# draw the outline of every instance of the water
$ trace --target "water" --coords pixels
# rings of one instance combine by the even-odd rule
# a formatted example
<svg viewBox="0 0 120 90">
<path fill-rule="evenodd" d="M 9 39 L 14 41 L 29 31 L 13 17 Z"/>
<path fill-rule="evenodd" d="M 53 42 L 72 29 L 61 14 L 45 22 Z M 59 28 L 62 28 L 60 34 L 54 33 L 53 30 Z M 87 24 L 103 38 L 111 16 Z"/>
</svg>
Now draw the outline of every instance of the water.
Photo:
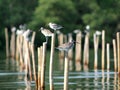
<svg viewBox="0 0 120 90">
<path fill-rule="evenodd" d="M 95 71 L 93 70 L 85 71 L 83 70 L 79 71 L 71 70 L 69 73 L 69 90 L 120 90 L 120 78 L 118 78 L 118 74 L 112 71 L 103 71 L 99 70 Z M 2 59 L 0 61 L 0 90 L 31 90 L 35 90 L 35 82 L 33 81 L 31 82 L 31 86 L 26 85 L 25 74 L 24 72 L 20 70 L 19 66 L 18 61 L 13 60 L 9 59 L 10 60 Z M 63 90 L 63 88 L 64 82 L 63 84 L 64 78 L 64 74 L 63 70 L 59 70 L 59 68 L 58 63 L 54 63 L 56 68 L 54 68 L 54 74 L 53 72 L 54 80 L 54 85 L 55 90 Z M 48 69 L 49 69 L 47 65 L 46 65 L 47 67 L 45 81 L 45 86 L 46 90 L 49 90 L 49 75 Z M 57 62 L 59 61 L 54 61 Z"/>
</svg>

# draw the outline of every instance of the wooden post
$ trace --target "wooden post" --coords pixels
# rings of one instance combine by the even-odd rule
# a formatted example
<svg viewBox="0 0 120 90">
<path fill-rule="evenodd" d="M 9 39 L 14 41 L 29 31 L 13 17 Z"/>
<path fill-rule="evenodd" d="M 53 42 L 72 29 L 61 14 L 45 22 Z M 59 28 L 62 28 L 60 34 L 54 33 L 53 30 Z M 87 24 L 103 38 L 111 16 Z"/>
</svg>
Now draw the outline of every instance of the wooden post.
<svg viewBox="0 0 120 90">
<path fill-rule="evenodd" d="M 118 31 L 117 33 L 117 48 L 118 60 L 118 72 L 120 76 L 120 33 Z"/>
<path fill-rule="evenodd" d="M 46 60 L 46 47 L 47 43 L 45 41 L 43 44 L 43 54 L 42 59 L 42 63 L 41 67 L 42 65 L 41 70 L 41 90 L 45 90 L 45 70 L 46 64 L 45 66 Z"/>
<path fill-rule="evenodd" d="M 20 35 L 17 35 L 16 38 L 16 60 L 19 60 L 20 53 L 19 49 L 20 45 Z"/>
<path fill-rule="evenodd" d="M 31 50 L 32 58 L 33 68 L 34 80 L 36 81 L 37 80 L 36 76 L 36 72 L 35 59 L 35 55 L 34 48 L 34 44 L 31 44 Z M 37 82 L 36 83 L 37 85 Z"/>
<path fill-rule="evenodd" d="M 31 68 L 31 64 L 30 59 L 31 61 L 30 57 L 30 53 L 29 49 L 30 51 L 29 42 L 27 40 L 26 43 L 27 47 L 26 45 L 27 57 L 28 67 L 30 79 L 32 82 L 32 73 Z"/>
<path fill-rule="evenodd" d="M 84 53 L 83 60 L 85 66 L 88 66 L 89 60 L 89 33 L 87 33 L 85 37 L 84 49 Z"/>
<path fill-rule="evenodd" d="M 49 71 L 49 80 L 50 86 L 50 90 L 54 90 L 53 81 L 53 74 L 52 76 L 53 72 L 53 61 L 54 53 L 55 41 L 55 33 L 52 34 L 51 43 L 51 49 L 50 58 Z"/>
<path fill-rule="evenodd" d="M 106 31 L 102 30 L 102 70 L 104 70 L 104 67 L 105 63 L 104 65 L 105 53 L 105 32 Z"/>
<path fill-rule="evenodd" d="M 5 33 L 6 45 L 6 56 L 8 59 L 9 55 L 9 41 L 8 30 L 9 29 L 5 28 Z"/>
<path fill-rule="evenodd" d="M 43 55 L 42 51 L 43 53 L 43 47 L 41 46 L 42 47 L 38 47 L 38 90 L 42 89 L 41 88 L 41 75 L 42 63 L 42 55 L 43 57 L 42 53 Z"/>
<path fill-rule="evenodd" d="M 59 54 L 59 60 L 60 70 L 63 70 L 63 65 L 64 55 L 64 51 L 60 51 L 58 52 Z M 59 35 L 58 33 L 58 43 L 59 45 L 63 44 L 63 37 L 64 39 L 63 35 L 64 36 L 61 32 Z"/>
<path fill-rule="evenodd" d="M 36 32 L 33 32 L 32 35 L 31 43 L 33 43 L 34 44 Z"/>
<path fill-rule="evenodd" d="M 97 53 L 97 47 L 96 43 L 97 45 L 96 39 L 96 37 L 97 39 L 96 34 L 93 35 L 94 41 L 94 69 L 97 70 L 97 63 L 98 61 L 97 56 L 98 58 Z"/>
<path fill-rule="evenodd" d="M 81 47 L 82 43 L 81 45 L 82 34 L 81 36 L 81 30 L 80 32 L 76 34 L 76 42 L 79 42 L 81 44 L 76 44 L 75 51 L 75 64 L 76 62 L 75 66 L 76 64 L 76 70 L 79 71 L 81 70 L 81 58 L 82 52 L 81 54 L 82 48 Z"/>
<path fill-rule="evenodd" d="M 18 49 L 19 47 L 20 57 L 20 65 L 22 68 L 23 70 L 25 67 L 25 63 L 22 61 L 24 60 L 23 49 L 26 49 L 23 47 L 24 41 L 24 39 L 20 34 L 19 38 L 20 40 L 19 45 Z"/>
<path fill-rule="evenodd" d="M 73 68 L 73 60 L 72 62 L 73 56 L 73 49 L 70 49 L 68 52 L 69 65 L 69 70 L 72 70 Z M 72 35 L 70 32 L 68 35 L 68 41 L 71 42 L 73 40 Z"/>
<path fill-rule="evenodd" d="M 107 47 L 106 50 L 107 48 L 106 52 L 107 50 L 106 56 L 107 54 L 107 70 L 110 70 L 110 46 L 108 42 L 106 46 Z"/>
<path fill-rule="evenodd" d="M 15 58 L 15 50 L 16 52 L 15 47 L 15 32 L 12 32 L 10 44 L 10 49 L 11 57 L 14 58 Z"/>
<path fill-rule="evenodd" d="M 117 52 L 116 47 L 116 42 L 114 38 L 113 40 L 113 48 L 114 60 L 114 69 L 115 73 L 117 70 L 117 59 L 116 50 Z"/>
<path fill-rule="evenodd" d="M 68 52 L 65 52 L 65 58 L 64 71 L 64 90 L 68 90 L 68 81 L 69 69 L 69 63 L 68 56 Z"/>
</svg>

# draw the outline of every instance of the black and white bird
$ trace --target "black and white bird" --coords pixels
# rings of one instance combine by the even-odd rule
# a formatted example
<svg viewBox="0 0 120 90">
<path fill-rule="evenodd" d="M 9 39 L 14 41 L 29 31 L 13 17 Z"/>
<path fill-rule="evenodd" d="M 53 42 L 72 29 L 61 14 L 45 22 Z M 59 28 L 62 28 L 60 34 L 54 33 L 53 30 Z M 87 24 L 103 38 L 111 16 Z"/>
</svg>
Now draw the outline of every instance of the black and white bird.
<svg viewBox="0 0 120 90">
<path fill-rule="evenodd" d="M 53 23 L 49 22 L 51 23 L 48 24 L 50 28 L 54 30 L 58 30 L 62 28 L 63 28 L 63 26 Z"/>
<path fill-rule="evenodd" d="M 42 27 L 41 27 L 39 31 L 41 31 L 41 32 L 45 37 L 46 38 L 46 42 L 48 42 L 48 37 L 51 37 L 53 33 L 49 30 Z"/>
</svg>

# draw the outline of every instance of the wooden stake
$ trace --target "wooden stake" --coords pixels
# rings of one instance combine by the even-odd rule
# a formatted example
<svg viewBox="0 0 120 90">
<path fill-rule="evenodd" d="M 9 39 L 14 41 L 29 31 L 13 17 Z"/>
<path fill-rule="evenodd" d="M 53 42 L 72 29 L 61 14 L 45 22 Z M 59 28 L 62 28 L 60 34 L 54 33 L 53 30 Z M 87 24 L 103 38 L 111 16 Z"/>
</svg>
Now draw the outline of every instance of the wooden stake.
<svg viewBox="0 0 120 90">
<path fill-rule="evenodd" d="M 60 64 L 59 62 L 60 68 L 60 70 L 63 70 L 63 65 L 64 55 L 64 51 L 60 51 L 58 52 L 59 54 L 59 60 Z M 63 37 L 64 39 L 63 35 L 64 36 L 61 32 L 59 35 L 58 33 L 58 43 L 59 45 L 63 44 Z"/>
<path fill-rule="evenodd" d="M 117 70 L 117 59 L 116 50 L 117 52 L 116 47 L 116 42 L 114 38 L 113 40 L 113 48 L 114 60 L 114 69 L 115 73 Z"/>
<path fill-rule="evenodd" d="M 105 32 L 106 31 L 102 30 L 102 70 L 104 70 L 104 65 L 106 64 L 104 64 L 105 52 Z"/>
<path fill-rule="evenodd" d="M 45 41 L 43 44 L 43 52 L 42 61 L 41 74 L 41 90 L 45 90 L 45 68 L 46 64 L 45 66 L 46 58 L 46 47 L 47 43 Z"/>
<path fill-rule="evenodd" d="M 81 54 L 82 56 L 81 52 L 82 48 L 81 47 L 82 43 L 81 45 L 82 34 L 81 36 L 81 30 L 80 32 L 76 34 L 76 42 L 79 42 L 81 44 L 76 44 L 75 51 L 75 59 L 76 65 L 75 63 L 76 67 L 76 70 L 79 71 L 81 70 Z"/>
<path fill-rule="evenodd" d="M 11 57 L 14 58 L 15 58 L 15 50 L 16 52 L 15 47 L 15 38 L 16 40 L 15 36 L 15 32 L 12 32 L 10 44 L 10 49 Z"/>
<path fill-rule="evenodd" d="M 54 90 L 53 81 L 53 74 L 52 76 L 53 72 L 53 61 L 54 53 L 55 41 L 55 33 L 52 34 L 51 43 L 51 49 L 50 58 L 49 71 L 49 78 L 50 90 Z"/>
<path fill-rule="evenodd" d="M 34 44 L 31 44 L 31 48 L 32 60 L 33 66 L 33 70 L 34 74 L 33 72 L 34 76 L 34 78 L 35 82 L 37 80 L 36 76 L 36 72 L 35 59 L 35 55 L 34 48 Z M 37 83 L 38 82 L 36 82 L 36 83 Z"/>
<path fill-rule="evenodd" d="M 27 40 L 26 43 L 27 47 L 26 45 L 27 57 L 28 67 L 30 79 L 32 82 L 32 75 L 31 66 L 30 57 L 30 53 L 29 49 L 30 51 L 29 42 Z"/>
<path fill-rule="evenodd" d="M 41 75 L 42 63 L 42 58 L 43 54 L 42 56 L 43 52 L 42 54 L 43 50 L 43 47 L 41 46 L 42 47 L 38 47 L 38 90 L 40 90 L 41 86 Z"/>
<path fill-rule="evenodd" d="M 106 52 L 107 50 L 106 56 L 107 54 L 107 70 L 110 70 L 110 46 L 108 42 L 106 46 L 107 47 L 106 50 L 107 48 Z"/>
<path fill-rule="evenodd" d="M 68 90 L 68 80 L 69 68 L 69 63 L 68 56 L 68 52 L 65 52 L 65 62 L 64 66 L 65 64 L 64 69 L 64 90 Z"/>
<path fill-rule="evenodd" d="M 120 33 L 118 31 L 117 34 L 117 48 L 118 60 L 118 72 L 120 75 Z"/>
<path fill-rule="evenodd" d="M 98 60 L 97 56 L 98 58 L 97 53 L 97 45 L 95 44 L 97 44 L 96 40 L 97 42 L 96 38 L 97 40 L 96 34 L 93 35 L 94 39 L 94 69 L 97 70 L 97 67 L 98 63 L 97 65 Z"/>
<path fill-rule="evenodd" d="M 32 35 L 31 43 L 33 43 L 34 44 L 36 32 L 33 32 Z"/>
<path fill-rule="evenodd" d="M 69 50 L 68 53 L 69 65 L 70 68 L 68 69 L 71 70 L 73 69 L 73 60 L 72 62 L 73 56 L 73 48 Z M 68 35 L 68 41 L 71 42 L 73 40 L 72 35 L 70 32 Z"/>
<path fill-rule="evenodd" d="M 5 33 L 6 45 L 6 56 L 8 59 L 9 55 L 9 41 L 8 30 L 9 29 L 5 28 Z"/>
<path fill-rule="evenodd" d="M 87 65 L 88 67 L 89 59 L 89 33 L 87 33 L 85 37 L 84 50 L 84 54 L 83 59 L 84 65 Z"/>
</svg>

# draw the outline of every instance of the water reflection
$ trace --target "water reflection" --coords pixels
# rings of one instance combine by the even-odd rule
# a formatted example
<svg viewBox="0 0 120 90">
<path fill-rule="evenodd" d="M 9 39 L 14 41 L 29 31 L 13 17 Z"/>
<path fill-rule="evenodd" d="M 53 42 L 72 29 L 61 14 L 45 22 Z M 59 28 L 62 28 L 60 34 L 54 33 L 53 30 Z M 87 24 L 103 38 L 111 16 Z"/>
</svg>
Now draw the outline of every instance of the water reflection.
<svg viewBox="0 0 120 90">
<path fill-rule="evenodd" d="M 94 70 L 92 71 L 90 70 L 86 67 L 84 67 L 84 70 L 78 71 L 73 70 L 69 72 L 69 90 L 101 90 L 120 90 L 120 78 L 118 78 L 118 73 L 112 71 L 104 70 Z M 25 72 L 21 72 L 20 68 L 18 67 L 18 63 L 16 61 L 12 60 L 0 60 L 0 89 L 3 90 L 35 90 L 35 81 L 29 81 L 29 78 L 26 77 Z M 64 73 L 63 70 L 55 70 L 53 74 L 55 90 L 63 90 Z M 47 69 L 46 74 L 45 83 L 46 85 L 45 90 L 49 90 L 49 74 Z"/>
</svg>

